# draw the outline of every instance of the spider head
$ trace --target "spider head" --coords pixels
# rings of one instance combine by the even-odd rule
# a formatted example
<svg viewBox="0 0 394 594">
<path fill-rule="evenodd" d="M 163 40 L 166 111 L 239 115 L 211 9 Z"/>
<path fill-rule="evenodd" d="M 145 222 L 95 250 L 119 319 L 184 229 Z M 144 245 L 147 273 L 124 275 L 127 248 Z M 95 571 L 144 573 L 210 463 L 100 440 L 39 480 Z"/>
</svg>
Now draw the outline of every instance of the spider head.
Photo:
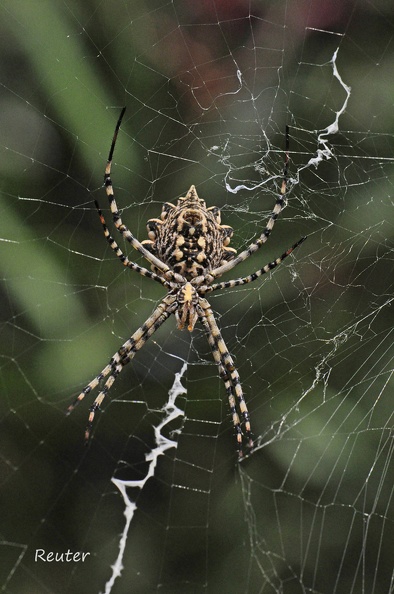
<svg viewBox="0 0 394 594">
<path fill-rule="evenodd" d="M 198 318 L 196 307 L 198 303 L 198 295 L 196 289 L 188 282 L 180 288 L 177 294 L 178 309 L 175 311 L 175 315 L 177 322 L 178 329 L 182 330 L 186 326 L 190 333 L 193 329 Z"/>
</svg>

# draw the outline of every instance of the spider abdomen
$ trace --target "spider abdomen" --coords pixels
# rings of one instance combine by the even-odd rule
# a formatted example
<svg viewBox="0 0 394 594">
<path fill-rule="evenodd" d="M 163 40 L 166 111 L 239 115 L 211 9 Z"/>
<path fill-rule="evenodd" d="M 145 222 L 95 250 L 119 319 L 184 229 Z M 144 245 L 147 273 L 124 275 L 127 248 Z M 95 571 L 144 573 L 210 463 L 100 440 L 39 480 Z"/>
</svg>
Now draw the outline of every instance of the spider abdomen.
<svg viewBox="0 0 394 594">
<path fill-rule="evenodd" d="M 147 248 L 174 271 L 188 280 L 203 275 L 234 257 L 235 250 L 228 247 L 233 231 L 231 227 L 220 224 L 220 211 L 218 207 L 207 208 L 204 200 L 200 199 L 194 186 L 192 185 L 185 197 L 179 199 L 177 205 L 165 202 L 160 219 L 149 219 L 147 226 L 149 240 L 142 242 Z"/>
</svg>

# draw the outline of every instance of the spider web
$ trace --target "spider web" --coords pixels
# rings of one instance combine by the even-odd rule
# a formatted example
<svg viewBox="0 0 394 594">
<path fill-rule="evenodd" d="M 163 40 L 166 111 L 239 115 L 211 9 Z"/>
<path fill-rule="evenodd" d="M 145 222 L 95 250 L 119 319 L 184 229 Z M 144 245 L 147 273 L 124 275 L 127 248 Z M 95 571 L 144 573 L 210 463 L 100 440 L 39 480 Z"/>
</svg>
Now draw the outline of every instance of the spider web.
<svg viewBox="0 0 394 594">
<path fill-rule="evenodd" d="M 307 0 L 290 3 L 209 0 L 202 2 L 39 2 L 0 0 L 2 55 L 7 57 L 0 66 L 1 190 L 0 248 L 2 321 L 1 362 L 1 487 L 0 584 L 5 593 L 239 592 L 273 594 L 383 593 L 394 592 L 393 509 L 393 336 L 392 238 L 393 134 L 390 126 L 392 109 L 393 11 L 383 2 L 314 3 Z M 193 334 L 178 331 L 172 318 L 162 326 L 118 377 L 96 420 L 90 447 L 82 447 L 91 394 L 68 418 L 63 414 L 75 394 L 103 368 L 122 343 L 146 320 L 163 294 L 163 287 L 122 268 L 105 241 L 92 200 L 98 199 L 110 224 L 102 178 L 114 127 L 122 105 L 127 106 L 113 161 L 113 183 L 123 220 L 140 240 L 147 238 L 146 220 L 159 216 L 163 202 L 177 200 L 193 183 L 208 205 L 221 207 L 223 223 L 235 228 L 231 245 L 239 251 L 262 232 L 282 182 L 286 123 L 290 128 L 290 164 L 287 203 L 266 245 L 223 280 L 248 274 L 274 259 L 305 234 L 309 238 L 278 269 L 250 285 L 212 294 L 209 299 L 241 377 L 255 438 L 255 450 L 239 464 L 224 386 L 217 374 L 203 330 L 197 325 Z M 118 241 L 130 258 L 130 246 Z"/>
</svg>

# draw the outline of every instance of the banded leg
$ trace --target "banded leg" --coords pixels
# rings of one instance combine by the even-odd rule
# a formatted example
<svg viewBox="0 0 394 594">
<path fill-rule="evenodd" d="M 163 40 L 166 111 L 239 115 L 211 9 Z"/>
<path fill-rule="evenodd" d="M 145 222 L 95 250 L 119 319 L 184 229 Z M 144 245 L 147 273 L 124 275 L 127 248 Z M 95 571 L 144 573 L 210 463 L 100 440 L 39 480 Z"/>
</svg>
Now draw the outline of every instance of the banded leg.
<svg viewBox="0 0 394 594">
<path fill-rule="evenodd" d="M 286 125 L 286 138 L 285 159 L 281 189 L 270 217 L 267 222 L 265 228 L 259 237 L 245 250 L 223 265 L 211 271 L 208 276 L 211 283 L 215 278 L 219 277 L 245 260 L 266 243 L 273 229 L 275 222 L 285 205 L 285 197 L 287 189 L 287 182 L 289 158 L 289 127 Z"/>
<path fill-rule="evenodd" d="M 84 398 L 88 394 L 97 387 L 100 382 L 106 377 L 109 376 L 103 388 L 99 393 L 90 409 L 88 423 L 85 433 L 85 440 L 89 439 L 90 434 L 95 414 L 115 380 L 126 364 L 134 357 L 137 352 L 163 323 L 174 311 L 176 306 L 175 299 L 172 295 L 168 295 L 157 307 L 152 314 L 147 320 L 119 349 L 110 360 L 108 364 L 80 393 L 71 405 L 67 409 L 66 414 L 70 414 L 74 409 Z"/>
<path fill-rule="evenodd" d="M 104 176 L 104 183 L 115 226 L 125 239 L 152 264 L 159 270 L 164 273 L 168 273 L 167 276 L 172 278 L 173 274 L 169 267 L 151 253 L 135 238 L 131 232 L 122 221 L 115 199 L 114 194 L 113 187 L 110 175 L 113 155 L 118 134 L 120 127 L 126 109 L 125 106 L 122 110 L 115 128 L 114 134 L 110 149 Z"/>
<path fill-rule="evenodd" d="M 240 419 L 237 410 L 237 404 L 244 423 L 248 448 L 253 448 L 253 443 L 249 415 L 241 385 L 239 375 L 236 369 L 232 358 L 228 351 L 216 322 L 211 308 L 205 299 L 200 299 L 201 310 L 199 317 L 206 331 L 208 340 L 213 354 L 214 359 L 218 367 L 220 376 L 224 381 L 230 409 L 236 434 L 239 457 L 243 458 L 242 443 L 242 432 Z"/>
<path fill-rule="evenodd" d="M 210 286 L 202 287 L 200 291 L 211 292 L 220 289 L 232 288 L 238 286 L 246 284 L 252 282 L 264 274 L 269 272 L 276 267 L 288 256 L 302 243 L 305 241 L 306 237 L 302 237 L 301 239 L 274 261 L 270 262 L 260 269 L 253 273 L 245 277 L 222 282 L 214 284 Z"/>
<path fill-rule="evenodd" d="M 95 205 L 99 215 L 102 226 L 104 231 L 104 235 L 108 242 L 111 248 L 115 253 L 118 258 L 120 259 L 124 266 L 128 267 L 133 270 L 134 270 L 143 276 L 150 278 L 160 283 L 165 286 L 170 287 L 170 283 L 162 277 L 151 271 L 129 260 L 127 256 L 125 256 L 114 239 L 110 234 L 104 217 L 97 201 L 95 201 Z"/>
<path fill-rule="evenodd" d="M 239 417 L 236 406 L 236 403 L 233 392 L 233 387 L 231 377 L 227 372 L 225 368 L 216 342 L 210 331 L 209 325 L 203 316 L 201 319 L 207 333 L 208 342 L 212 351 L 214 360 L 218 367 L 219 376 L 224 382 L 233 424 L 235 429 L 239 458 L 243 457 L 242 446 L 242 431 Z"/>
</svg>

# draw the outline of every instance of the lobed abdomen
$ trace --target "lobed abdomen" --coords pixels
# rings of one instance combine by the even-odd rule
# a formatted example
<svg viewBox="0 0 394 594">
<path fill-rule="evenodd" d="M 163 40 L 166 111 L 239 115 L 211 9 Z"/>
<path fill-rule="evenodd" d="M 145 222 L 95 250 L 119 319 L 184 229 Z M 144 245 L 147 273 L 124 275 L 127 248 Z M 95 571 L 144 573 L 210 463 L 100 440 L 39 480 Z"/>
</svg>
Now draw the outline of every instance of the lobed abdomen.
<svg viewBox="0 0 394 594">
<path fill-rule="evenodd" d="M 233 230 L 230 226 L 220 224 L 220 210 L 216 207 L 206 208 L 205 202 L 199 198 L 193 185 L 190 189 L 185 198 L 180 198 L 176 206 L 171 203 L 165 203 L 162 210 L 161 219 L 150 219 L 147 226 L 149 240 L 142 242 L 154 255 L 188 280 L 205 274 L 209 271 L 220 266 L 235 256 L 235 250 L 228 247 Z"/>
</svg>

